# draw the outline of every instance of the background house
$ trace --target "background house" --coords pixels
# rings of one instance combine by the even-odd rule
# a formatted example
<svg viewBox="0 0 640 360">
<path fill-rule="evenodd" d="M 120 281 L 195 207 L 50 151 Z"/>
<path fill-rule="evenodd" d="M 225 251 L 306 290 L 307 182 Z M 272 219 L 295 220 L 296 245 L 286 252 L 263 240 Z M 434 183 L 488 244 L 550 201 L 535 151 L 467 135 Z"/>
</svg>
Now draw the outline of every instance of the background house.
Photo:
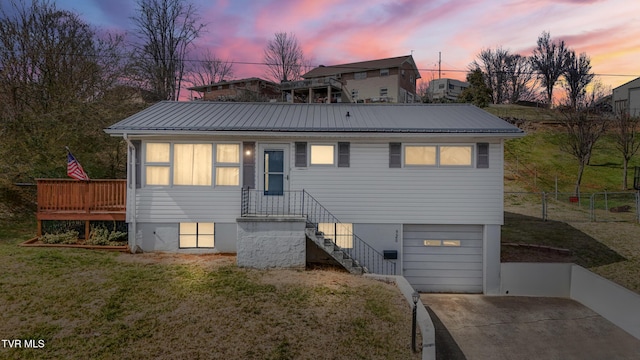
<svg viewBox="0 0 640 360">
<path fill-rule="evenodd" d="M 346 102 L 357 103 L 376 103 L 380 102 L 393 103 L 411 103 L 419 101 L 416 91 L 416 81 L 420 78 L 420 74 L 411 55 L 329 66 L 322 65 L 308 72 L 302 76 L 305 80 L 289 82 L 281 84 L 282 89 L 289 102 L 326 103 Z"/>
<path fill-rule="evenodd" d="M 448 101 L 455 102 L 464 89 L 468 88 L 470 85 L 469 83 L 457 80 L 445 78 L 440 79 L 434 79 L 429 82 L 428 93 L 429 96 L 432 101 Z"/>
<path fill-rule="evenodd" d="M 613 103 L 613 109 L 615 113 L 626 113 L 632 116 L 640 116 L 640 77 L 613 89 L 612 101 Z"/>
<path fill-rule="evenodd" d="M 500 285 L 500 228 L 503 222 L 503 143 L 505 139 L 522 136 L 521 130 L 478 108 L 468 104 L 406 105 L 174 102 L 165 100 L 105 129 L 107 133 L 124 137 L 129 143 L 127 213 L 131 248 L 153 251 L 238 253 L 238 262 L 245 261 L 244 256 L 259 256 L 270 251 L 281 260 L 300 259 L 304 267 L 305 249 L 293 245 L 305 239 L 304 220 L 299 237 L 291 239 L 291 243 L 278 244 L 279 236 L 254 243 L 263 247 L 259 252 L 240 244 L 247 219 L 242 215 L 266 215 L 256 228 L 283 215 L 296 215 L 316 226 L 361 264 L 374 271 L 376 259 L 360 253 L 357 245 L 361 239 L 379 254 L 393 254 L 394 273 L 404 275 L 415 288 L 422 291 L 497 293 Z M 307 209 L 310 201 L 316 202 L 333 215 L 318 219 Z"/>
<path fill-rule="evenodd" d="M 192 87 L 187 90 L 195 91 L 201 94 L 199 100 L 214 101 L 256 101 L 260 102 L 269 101 L 281 101 L 281 93 L 278 85 L 270 81 L 255 77 L 250 78 L 227 81 Z"/>
</svg>

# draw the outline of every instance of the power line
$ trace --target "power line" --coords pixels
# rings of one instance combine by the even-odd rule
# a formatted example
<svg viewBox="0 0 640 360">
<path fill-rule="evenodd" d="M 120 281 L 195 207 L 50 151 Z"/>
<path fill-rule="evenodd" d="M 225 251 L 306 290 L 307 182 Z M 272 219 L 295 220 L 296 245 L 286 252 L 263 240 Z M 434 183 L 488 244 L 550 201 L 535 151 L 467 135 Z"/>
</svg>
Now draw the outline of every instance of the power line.
<svg viewBox="0 0 640 360">
<path fill-rule="evenodd" d="M 275 66 L 280 64 L 262 62 L 250 61 L 222 60 L 218 59 L 219 62 L 234 65 L 270 66 Z M 60 53 L 57 55 L 68 56 L 86 57 L 97 58 L 115 58 L 126 59 L 128 56 L 115 55 L 93 54 L 78 54 Z M 358 66 L 356 64 L 336 65 L 329 65 L 328 68 L 361 70 L 361 71 L 372 70 L 377 70 L 381 68 L 375 67 Z M 471 71 L 467 69 L 450 69 L 428 68 L 417 68 L 418 71 L 433 72 L 466 73 Z M 599 73 L 595 73 L 592 75 L 603 77 L 640 77 L 640 74 L 621 74 Z M 207 63 L 211 61 L 196 59 L 183 59 L 182 62 L 199 63 Z M 534 71 L 532 72 L 520 73 L 523 75 L 537 75 L 541 73 Z M 160 60 L 144 57 L 137 57 L 137 59 L 154 60 Z M 316 65 L 312 67 L 317 69 L 321 65 Z"/>
</svg>

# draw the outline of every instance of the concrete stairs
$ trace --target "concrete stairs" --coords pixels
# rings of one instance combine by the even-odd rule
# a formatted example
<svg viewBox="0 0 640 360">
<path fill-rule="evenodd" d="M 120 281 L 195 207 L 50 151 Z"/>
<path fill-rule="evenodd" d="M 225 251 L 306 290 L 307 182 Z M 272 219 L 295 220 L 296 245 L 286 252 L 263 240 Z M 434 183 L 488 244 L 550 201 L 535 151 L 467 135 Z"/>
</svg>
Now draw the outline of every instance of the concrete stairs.
<svg viewBox="0 0 640 360">
<path fill-rule="evenodd" d="M 358 261 L 350 257 L 348 253 L 335 244 L 333 240 L 329 238 L 325 238 L 323 233 L 315 230 L 315 227 L 311 226 L 305 229 L 305 231 L 307 238 L 317 245 L 318 248 L 322 250 L 349 272 L 360 276 L 368 270 L 359 264 Z"/>
</svg>

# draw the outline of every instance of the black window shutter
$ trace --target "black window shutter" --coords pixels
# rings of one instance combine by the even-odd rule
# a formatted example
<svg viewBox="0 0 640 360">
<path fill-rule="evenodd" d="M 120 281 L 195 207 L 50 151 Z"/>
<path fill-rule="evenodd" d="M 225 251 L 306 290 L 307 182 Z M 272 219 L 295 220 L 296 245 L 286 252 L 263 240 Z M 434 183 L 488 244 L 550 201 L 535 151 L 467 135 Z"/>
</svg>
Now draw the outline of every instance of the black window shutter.
<svg viewBox="0 0 640 360">
<path fill-rule="evenodd" d="M 489 168 L 489 144 L 487 143 L 478 143 L 477 146 L 477 162 L 476 167 L 479 168 Z"/>
<path fill-rule="evenodd" d="M 389 143 L 389 167 L 392 168 L 400 168 L 401 166 L 401 143 Z"/>
<path fill-rule="evenodd" d="M 243 180 L 243 187 L 248 189 L 255 188 L 255 142 L 243 142 L 243 172 L 242 176 Z"/>
<path fill-rule="evenodd" d="M 338 145 L 338 167 L 349 167 L 350 165 L 350 143 L 348 142 L 339 142 Z"/>
<path fill-rule="evenodd" d="M 307 165 L 307 143 L 305 142 L 296 142 L 295 145 L 295 166 L 298 167 L 306 167 Z"/>
</svg>

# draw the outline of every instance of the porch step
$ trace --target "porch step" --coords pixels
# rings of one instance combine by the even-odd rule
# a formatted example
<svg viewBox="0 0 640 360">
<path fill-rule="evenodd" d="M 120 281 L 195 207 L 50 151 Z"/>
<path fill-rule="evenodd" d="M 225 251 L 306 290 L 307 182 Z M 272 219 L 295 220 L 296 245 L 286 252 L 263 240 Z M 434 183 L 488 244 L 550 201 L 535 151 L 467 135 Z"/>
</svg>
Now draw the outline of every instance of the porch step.
<svg viewBox="0 0 640 360">
<path fill-rule="evenodd" d="M 345 269 L 351 273 L 354 274 L 360 275 L 367 271 L 356 261 L 350 257 L 347 253 L 334 243 L 332 239 L 328 238 L 325 238 L 323 233 L 315 230 L 315 228 L 307 228 L 305 231 L 307 237 L 315 243 L 319 248 L 323 250 L 336 261 Z"/>
</svg>

